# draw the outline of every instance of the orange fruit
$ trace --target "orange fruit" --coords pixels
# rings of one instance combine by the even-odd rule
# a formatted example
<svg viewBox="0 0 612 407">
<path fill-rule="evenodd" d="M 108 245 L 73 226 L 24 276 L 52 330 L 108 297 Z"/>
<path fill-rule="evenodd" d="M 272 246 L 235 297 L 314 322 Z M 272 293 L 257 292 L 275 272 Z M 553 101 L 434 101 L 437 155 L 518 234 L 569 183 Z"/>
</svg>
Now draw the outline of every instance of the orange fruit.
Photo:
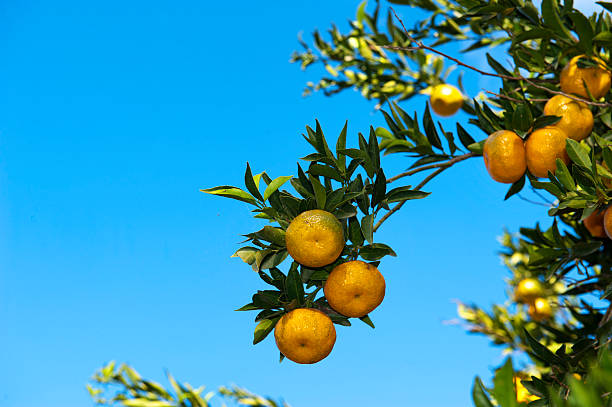
<svg viewBox="0 0 612 407">
<path fill-rule="evenodd" d="M 442 84 L 434 87 L 430 96 L 430 104 L 435 113 L 441 116 L 450 116 L 456 113 L 461 107 L 463 103 L 463 96 L 457 88 L 451 85 L 446 84 Z"/>
<path fill-rule="evenodd" d="M 604 211 L 597 210 L 590 215 L 584 219 L 583 223 L 584 225 L 593 237 L 604 238 L 606 237 L 606 233 L 604 229 Z"/>
<path fill-rule="evenodd" d="M 342 252 L 345 242 L 343 229 L 341 224 L 335 216 L 329 212 L 322 210 L 309 210 L 300 214 L 293 219 L 286 231 L 285 237 L 286 247 L 290 256 L 299 263 L 309 267 L 321 267 L 330 264 L 336 260 Z"/>
<path fill-rule="evenodd" d="M 274 332 L 275 340 L 278 348 L 283 355 L 294 362 L 302 364 L 310 364 L 318 362 L 328 356 L 333 348 L 336 338 L 336 332 L 333 323 L 329 317 L 322 312 L 318 310 L 307 308 L 299 308 L 289 312 L 281 317 L 276 326 Z"/>
<path fill-rule="evenodd" d="M 582 68 L 578 67 L 578 59 L 587 57 L 584 55 L 580 55 L 572 58 L 562 71 L 560 77 L 560 87 L 563 92 L 576 94 L 585 97 L 589 97 L 584 85 L 585 84 L 592 95 L 596 100 L 602 97 L 610 91 L 612 77 L 610 72 L 606 67 L 602 60 L 598 58 L 591 58 L 592 61 L 599 65 L 595 67 Z"/>
<path fill-rule="evenodd" d="M 604 185 L 609 189 L 612 189 L 612 179 L 602 177 Z M 602 165 L 606 170 L 610 171 L 610 170 L 605 162 L 603 162 Z"/>
<path fill-rule="evenodd" d="M 525 303 L 529 303 L 533 302 L 537 298 L 542 297 L 544 293 L 543 287 L 539 280 L 532 278 L 525 278 L 518 283 L 515 289 L 514 293 L 515 301 Z"/>
<path fill-rule="evenodd" d="M 339 265 L 334 268 L 328 277 L 324 287 L 324 294 L 329 304 L 334 310 L 343 315 L 349 317 L 361 317 L 366 315 L 380 305 L 384 298 L 385 294 L 385 282 L 384 278 L 377 268 L 372 265 L 362 261 L 350 261 Z"/>
<path fill-rule="evenodd" d="M 553 126 L 549 126 L 535 130 L 532 132 L 525 144 L 526 159 L 527 167 L 533 176 L 543 178 L 548 176 L 548 171 L 554 174 L 556 170 L 556 159 L 558 158 L 568 164 L 570 160 L 566 150 L 566 143 L 567 135 L 561 130 Z"/>
<path fill-rule="evenodd" d="M 564 131 L 569 138 L 579 141 L 589 136 L 593 128 L 594 123 L 593 116 L 589 108 L 586 104 L 571 99 L 562 95 L 556 95 L 549 100 L 546 104 L 543 111 L 545 115 L 551 115 L 562 117 L 554 126 Z"/>
<path fill-rule="evenodd" d="M 609 207 L 608 207 L 604 214 L 603 221 L 604 229 L 607 235 L 611 240 L 612 238 L 612 206 L 611 206 Z"/>
<path fill-rule="evenodd" d="M 501 130 L 493 133 L 488 137 L 484 145 L 483 154 L 486 169 L 491 177 L 496 181 L 502 183 L 513 183 L 519 180 L 524 174 L 526 170 L 526 160 L 524 142 L 517 134 L 511 131 Z"/>
<path fill-rule="evenodd" d="M 532 320 L 539 322 L 550 318 L 553 314 L 553 310 L 550 304 L 546 299 L 542 298 L 536 298 L 533 303 L 529 305 L 528 310 L 528 314 Z"/>
<path fill-rule="evenodd" d="M 534 395 L 530 394 L 526 387 L 521 383 L 521 377 L 515 375 L 514 380 L 516 387 L 517 401 L 523 403 L 527 403 L 538 399 L 538 397 Z"/>
</svg>

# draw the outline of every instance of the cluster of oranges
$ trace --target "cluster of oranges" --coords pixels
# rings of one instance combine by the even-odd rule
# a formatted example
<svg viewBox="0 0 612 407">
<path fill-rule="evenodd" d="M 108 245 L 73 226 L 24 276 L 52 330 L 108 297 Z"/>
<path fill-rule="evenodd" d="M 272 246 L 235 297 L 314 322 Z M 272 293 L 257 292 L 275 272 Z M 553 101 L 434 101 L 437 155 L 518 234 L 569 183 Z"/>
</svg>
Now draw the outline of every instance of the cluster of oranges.
<svg viewBox="0 0 612 407">
<path fill-rule="evenodd" d="M 593 115 L 586 104 L 563 95 L 555 95 L 544 106 L 544 115 L 561 116 L 560 121 L 553 125 L 534 130 L 525 143 L 514 131 L 500 130 L 490 135 L 485 142 L 483 153 L 486 168 L 493 179 L 502 183 L 514 183 L 522 177 L 527 169 L 536 177 L 547 177 L 549 172 L 554 174 L 556 169 L 556 160 L 560 159 L 568 165 L 569 157 L 566 151 L 566 139 L 569 138 L 580 141 L 588 137 L 594 127 Z M 576 94 L 583 97 L 588 97 L 589 93 L 598 100 L 610 90 L 612 75 L 598 59 L 598 66 L 579 68 L 578 61 L 586 56 L 582 55 L 572 58 L 561 73 L 560 86 L 563 92 Z"/>
<path fill-rule="evenodd" d="M 302 213 L 293 219 L 286 231 L 285 240 L 288 253 L 296 261 L 305 267 L 318 268 L 326 266 L 336 261 L 343 251 L 345 243 L 344 232 L 341 224 L 333 214 L 323 210 L 311 210 Z M 380 305 L 385 295 L 385 279 L 375 266 L 362 261 L 355 260 L 342 263 L 333 268 L 324 285 L 324 295 L 333 310 L 347 317 L 363 317 Z M 316 363 L 329 355 L 335 343 L 336 333 L 332 320 L 324 313 L 314 308 L 296 308 L 284 315 L 277 323 L 274 333 L 277 346 L 283 355 L 294 362 L 305 364 Z"/>
<path fill-rule="evenodd" d="M 550 318 L 555 313 L 550 303 L 545 299 L 545 291 L 539 280 L 532 278 L 527 278 L 520 281 L 516 287 L 514 292 L 515 302 L 524 303 L 528 305 L 528 314 L 532 320 L 539 322 Z"/>
<path fill-rule="evenodd" d="M 566 138 L 580 141 L 588 137 L 593 129 L 594 121 L 592 112 L 586 104 L 563 95 L 555 95 L 544 106 L 543 114 L 562 117 L 555 125 L 533 130 L 525 142 L 514 131 L 502 130 L 495 132 L 488 137 L 484 144 L 483 155 L 486 168 L 489 174 L 495 181 L 503 183 L 513 183 L 522 178 L 527 169 L 533 175 L 540 178 L 547 177 L 549 172 L 554 174 L 556 170 L 556 160 L 559 159 L 568 164 L 570 160 L 566 150 Z M 611 87 L 612 73 L 606 69 L 602 61 L 596 58 L 592 59 L 596 66 L 588 67 L 579 67 L 578 62 L 585 55 L 580 55 L 571 59 L 561 72 L 560 87 L 563 92 L 598 99 L 607 94 Z M 612 240 L 612 208 L 605 211 L 597 211 L 587 218 L 584 223 L 593 236 L 603 238 L 608 237 Z M 612 181 L 606 180 L 606 186 L 612 189 Z"/>
</svg>

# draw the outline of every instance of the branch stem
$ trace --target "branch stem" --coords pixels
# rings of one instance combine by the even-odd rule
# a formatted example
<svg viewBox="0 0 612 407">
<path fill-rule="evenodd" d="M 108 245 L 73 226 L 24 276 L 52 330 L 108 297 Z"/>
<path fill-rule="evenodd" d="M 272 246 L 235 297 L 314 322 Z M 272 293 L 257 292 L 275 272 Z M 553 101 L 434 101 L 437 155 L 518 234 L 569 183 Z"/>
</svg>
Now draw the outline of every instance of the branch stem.
<svg viewBox="0 0 612 407">
<path fill-rule="evenodd" d="M 574 100 L 591 105 L 602 107 L 612 106 L 612 104 L 605 102 L 596 102 L 581 98 L 559 91 L 554 90 L 542 85 L 537 84 L 531 79 L 526 78 L 520 75 L 516 76 L 507 75 L 488 72 L 467 64 L 455 58 L 436 49 L 426 45 L 422 42 L 414 39 L 404 25 L 402 19 L 398 16 L 393 7 L 389 7 L 402 27 L 409 40 L 417 46 L 415 47 L 382 46 L 385 48 L 393 50 L 406 51 L 412 51 L 418 49 L 423 49 L 432 52 L 450 60 L 461 66 L 472 70 L 482 75 L 487 76 L 495 77 L 512 81 L 523 81 L 534 87 L 545 91 L 552 94 L 562 95 Z"/>
</svg>

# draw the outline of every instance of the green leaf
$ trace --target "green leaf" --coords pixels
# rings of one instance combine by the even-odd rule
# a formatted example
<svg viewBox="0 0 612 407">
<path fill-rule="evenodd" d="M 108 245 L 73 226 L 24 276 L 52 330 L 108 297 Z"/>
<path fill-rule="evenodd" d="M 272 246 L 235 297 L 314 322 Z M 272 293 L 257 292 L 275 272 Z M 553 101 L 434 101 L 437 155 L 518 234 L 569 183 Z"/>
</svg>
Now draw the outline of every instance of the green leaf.
<svg viewBox="0 0 612 407">
<path fill-rule="evenodd" d="M 286 292 L 287 297 L 290 301 L 293 300 L 297 301 L 298 306 L 302 306 L 304 303 L 304 289 L 301 277 L 298 271 L 298 267 L 293 263 L 285 280 Z"/>
<path fill-rule="evenodd" d="M 485 389 L 480 378 L 476 377 L 474 380 L 472 391 L 472 396 L 475 407 L 493 407 L 493 405 L 486 393 Z"/>
<path fill-rule="evenodd" d="M 239 188 L 231 186 L 224 185 L 207 189 L 201 189 L 200 191 L 208 194 L 221 196 L 241 201 L 246 202 L 253 205 L 257 205 L 255 198 L 248 193 Z"/>
<path fill-rule="evenodd" d="M 543 0 L 541 7 L 542 15 L 545 25 L 552 29 L 562 38 L 569 39 L 573 39 L 569 31 L 563 23 L 561 19 L 557 0 Z"/>
<path fill-rule="evenodd" d="M 431 145 L 441 150 L 443 149 L 437 130 L 434 123 L 429 109 L 429 105 L 427 103 L 423 119 L 423 124 L 424 128 L 427 138 Z"/>
<path fill-rule="evenodd" d="M 473 143 L 468 146 L 467 145 L 468 150 L 476 154 L 482 155 L 483 153 L 484 145 L 486 141 L 486 139 L 484 139 L 479 142 Z"/>
<path fill-rule="evenodd" d="M 462 144 L 468 149 L 471 144 L 475 143 L 475 141 L 463 127 L 458 123 L 456 124 L 457 132 L 458 136 Z"/>
<path fill-rule="evenodd" d="M 553 353 L 545 346 L 541 344 L 529 334 L 529 332 L 525 329 L 523 329 L 528 343 L 532 350 L 532 354 L 539 359 L 551 365 L 563 366 L 563 361 L 558 356 Z"/>
<path fill-rule="evenodd" d="M 259 249 L 252 247 L 247 246 L 239 249 L 230 257 L 237 257 L 241 258 L 244 262 L 250 265 L 254 263 L 256 258 L 256 253 L 259 252 Z"/>
<path fill-rule="evenodd" d="M 612 12 L 612 2 L 609 2 L 599 1 L 595 3 L 603 7 L 607 10 L 611 12 Z"/>
<path fill-rule="evenodd" d="M 496 371 L 493 381 L 494 385 L 493 395 L 501 407 L 516 407 L 517 403 L 514 382 L 514 370 L 512 366 L 512 362 L 510 358 L 508 358 L 502 367 Z"/>
<path fill-rule="evenodd" d="M 536 119 L 533 126 L 534 130 L 545 127 L 553 125 L 559 122 L 560 121 L 562 117 L 558 116 L 551 115 L 549 116 L 541 116 Z"/>
<path fill-rule="evenodd" d="M 531 111 L 527 105 L 522 104 L 517 107 L 513 113 L 512 118 L 512 124 L 514 129 L 524 132 L 528 130 L 532 126 L 533 118 Z"/>
<path fill-rule="evenodd" d="M 369 243 L 373 243 L 373 230 L 374 214 L 370 214 L 368 215 L 363 217 L 361 223 L 361 229 L 365 238 Z"/>
<path fill-rule="evenodd" d="M 589 151 L 578 142 L 572 139 L 568 138 L 566 140 L 566 150 L 569 156 L 574 163 L 579 165 L 585 168 L 590 169 L 592 165 L 589 155 Z"/>
<path fill-rule="evenodd" d="M 267 337 L 267 336 L 274 328 L 280 317 L 277 317 L 272 319 L 264 319 L 258 323 L 255 329 L 253 343 L 254 345 L 260 342 Z"/>
<path fill-rule="evenodd" d="M 395 257 L 397 256 L 395 252 L 388 245 L 380 243 L 373 243 L 373 244 L 365 246 L 360 249 L 359 254 L 364 260 L 369 261 L 374 261 L 379 260 L 385 256 L 389 255 Z"/>
<path fill-rule="evenodd" d="M 266 188 L 263 195 L 263 199 L 266 200 L 276 191 L 286 182 L 293 177 L 291 176 L 280 176 L 273 180 Z"/>
<path fill-rule="evenodd" d="M 593 42 L 605 45 L 612 43 L 612 32 L 608 31 L 598 33 L 593 39 Z"/>
<path fill-rule="evenodd" d="M 345 175 L 346 165 L 346 156 L 338 151 L 346 149 L 346 141 L 348 121 L 345 121 L 345 124 L 338 138 L 336 145 L 337 160 L 338 166 L 341 172 Z"/>
<path fill-rule="evenodd" d="M 254 197 L 260 201 L 266 200 L 261 196 L 261 194 L 259 191 L 253 175 L 252 174 L 250 166 L 248 162 L 247 163 L 245 174 L 245 184 L 248 190 Z"/>
<path fill-rule="evenodd" d="M 410 186 L 406 186 L 404 187 L 398 187 L 393 189 L 387 193 L 386 197 L 386 201 L 389 203 L 397 202 L 407 200 L 417 199 L 421 199 L 426 197 L 432 193 L 416 190 L 412 190 Z"/>
<path fill-rule="evenodd" d="M 579 42 L 579 46 L 585 53 L 590 54 L 593 47 L 593 38 L 594 36 L 593 29 L 589 21 L 582 13 L 578 12 L 573 12 L 568 15 L 574 24 L 575 31 L 578 35 L 580 40 Z"/>
<path fill-rule="evenodd" d="M 349 220 L 349 228 L 348 232 L 350 241 L 355 245 L 359 246 L 364 243 L 364 239 L 360 224 L 356 217 L 350 217 Z"/>
<path fill-rule="evenodd" d="M 375 328 L 375 326 L 374 324 L 368 315 L 365 315 L 365 316 L 358 318 L 362 321 L 368 325 L 373 328 Z"/>
<path fill-rule="evenodd" d="M 508 199 L 522 190 L 525 184 L 525 180 L 526 178 L 524 174 L 519 180 L 512 184 L 507 193 L 505 196 L 504 200 Z"/>
<path fill-rule="evenodd" d="M 373 208 L 385 198 L 386 190 L 386 186 L 387 182 L 382 168 L 380 168 L 377 173 L 373 188 L 371 203 L 371 207 Z"/>
<path fill-rule="evenodd" d="M 317 177 L 313 176 L 309 174 L 309 179 L 314 190 L 315 198 L 317 205 L 318 209 L 325 209 L 326 197 L 326 193 L 325 188 L 320 182 Z"/>
<path fill-rule="evenodd" d="M 566 165 L 562 160 L 557 158 L 556 163 L 557 168 L 555 172 L 555 176 L 567 191 L 574 191 L 576 188 L 574 181 Z"/>
</svg>

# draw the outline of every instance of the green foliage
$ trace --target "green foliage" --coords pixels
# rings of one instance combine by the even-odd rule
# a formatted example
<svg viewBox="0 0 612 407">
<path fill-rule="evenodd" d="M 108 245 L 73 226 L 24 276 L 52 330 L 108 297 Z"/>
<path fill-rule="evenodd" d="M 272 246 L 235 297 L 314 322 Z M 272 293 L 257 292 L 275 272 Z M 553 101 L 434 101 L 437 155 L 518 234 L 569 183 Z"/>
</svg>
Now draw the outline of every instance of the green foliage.
<svg viewBox="0 0 612 407">
<path fill-rule="evenodd" d="M 181 383 L 177 381 L 167 372 L 167 377 L 170 384 L 170 389 L 156 382 L 144 379 L 131 367 L 125 364 L 118 365 L 113 361 L 97 371 L 92 378 L 92 383 L 87 385 L 88 392 L 97 405 L 102 406 L 117 407 L 121 406 L 132 407 L 211 407 L 218 404 L 209 402 L 216 392 L 209 392 L 203 396 L 204 386 L 194 388 L 187 383 Z M 227 400 L 232 401 L 238 406 L 273 407 L 290 407 L 285 403 L 279 402 L 253 394 L 243 389 L 234 386 L 233 388 L 220 387 L 218 393 Z"/>
</svg>

